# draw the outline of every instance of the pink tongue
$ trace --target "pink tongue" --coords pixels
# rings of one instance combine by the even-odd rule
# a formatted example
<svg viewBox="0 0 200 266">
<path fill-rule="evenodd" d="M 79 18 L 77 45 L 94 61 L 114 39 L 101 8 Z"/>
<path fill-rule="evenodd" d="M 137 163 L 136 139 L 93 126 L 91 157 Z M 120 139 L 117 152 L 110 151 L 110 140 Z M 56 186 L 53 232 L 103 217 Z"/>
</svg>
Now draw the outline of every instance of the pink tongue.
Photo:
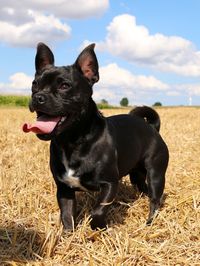
<svg viewBox="0 0 200 266">
<path fill-rule="evenodd" d="M 60 117 L 50 117 L 46 115 L 41 115 L 34 124 L 31 124 L 25 123 L 22 128 L 25 133 L 32 132 L 36 133 L 37 134 L 47 134 L 51 133 L 56 126 L 59 121 L 62 118 Z"/>
</svg>

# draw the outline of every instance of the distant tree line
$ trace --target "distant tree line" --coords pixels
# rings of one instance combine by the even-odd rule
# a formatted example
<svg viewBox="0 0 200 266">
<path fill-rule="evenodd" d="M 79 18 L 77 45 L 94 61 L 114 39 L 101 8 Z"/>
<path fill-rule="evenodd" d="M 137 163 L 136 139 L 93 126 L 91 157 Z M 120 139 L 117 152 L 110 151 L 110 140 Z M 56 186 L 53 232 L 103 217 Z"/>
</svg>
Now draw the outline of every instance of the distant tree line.
<svg viewBox="0 0 200 266">
<path fill-rule="evenodd" d="M 127 107 L 129 105 L 129 101 L 127 97 L 123 97 L 120 101 L 119 104 L 120 102 L 120 106 L 125 107 Z M 106 107 L 110 106 L 107 100 L 106 99 L 102 99 L 100 103 L 98 103 L 102 106 Z M 154 103 L 153 106 L 162 106 L 162 103 L 158 101 Z"/>
</svg>

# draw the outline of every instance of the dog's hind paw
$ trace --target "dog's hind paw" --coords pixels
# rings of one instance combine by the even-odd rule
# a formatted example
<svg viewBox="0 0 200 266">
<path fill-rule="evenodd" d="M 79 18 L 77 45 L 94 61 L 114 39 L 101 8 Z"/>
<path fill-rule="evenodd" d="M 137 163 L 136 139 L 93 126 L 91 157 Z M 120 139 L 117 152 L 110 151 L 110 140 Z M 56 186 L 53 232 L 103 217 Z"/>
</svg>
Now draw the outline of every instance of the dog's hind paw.
<svg viewBox="0 0 200 266">
<path fill-rule="evenodd" d="M 91 221 L 90 223 L 92 230 L 102 229 L 106 229 L 107 228 L 106 224 L 107 226 L 105 219 L 100 216 L 93 216 Z"/>
</svg>

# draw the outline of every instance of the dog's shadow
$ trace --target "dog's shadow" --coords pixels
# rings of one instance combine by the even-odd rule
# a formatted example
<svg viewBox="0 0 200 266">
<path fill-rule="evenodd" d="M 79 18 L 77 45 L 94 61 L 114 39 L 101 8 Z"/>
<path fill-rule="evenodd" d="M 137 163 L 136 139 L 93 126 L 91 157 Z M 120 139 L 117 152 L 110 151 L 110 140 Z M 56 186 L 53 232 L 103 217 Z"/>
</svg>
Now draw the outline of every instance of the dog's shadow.
<svg viewBox="0 0 200 266">
<path fill-rule="evenodd" d="M 117 224 L 123 224 L 127 216 L 127 212 L 130 207 L 138 198 L 142 196 L 138 191 L 137 188 L 128 182 L 120 182 L 117 195 L 114 201 L 110 206 L 107 216 L 107 219 L 108 225 Z M 79 224 L 83 220 L 85 216 L 89 216 L 91 211 L 93 208 L 96 202 L 98 195 L 98 193 L 83 193 L 81 191 L 77 198 L 78 207 L 77 205 L 78 213 L 77 221 Z"/>
<path fill-rule="evenodd" d="M 136 186 L 133 186 L 130 182 L 126 181 L 124 182 L 120 182 L 117 195 L 114 202 L 110 205 L 110 208 L 107 215 L 107 222 L 109 226 L 123 224 L 127 217 L 127 213 L 130 207 L 132 207 L 135 201 L 139 200 L 141 198 L 145 199 L 147 202 L 147 214 L 148 216 L 149 200 L 148 196 L 142 193 L 142 195 L 139 191 Z M 84 217 L 89 216 L 91 212 L 91 211 L 95 205 L 98 195 L 98 193 L 90 193 L 88 194 L 80 192 L 80 197 L 77 197 L 78 208 L 77 209 L 78 213 L 77 222 L 81 224 L 81 221 L 83 221 Z M 164 193 L 162 198 L 161 200 L 161 204 L 160 208 L 161 210 L 164 205 L 165 201 L 167 197 L 167 193 Z"/>
</svg>

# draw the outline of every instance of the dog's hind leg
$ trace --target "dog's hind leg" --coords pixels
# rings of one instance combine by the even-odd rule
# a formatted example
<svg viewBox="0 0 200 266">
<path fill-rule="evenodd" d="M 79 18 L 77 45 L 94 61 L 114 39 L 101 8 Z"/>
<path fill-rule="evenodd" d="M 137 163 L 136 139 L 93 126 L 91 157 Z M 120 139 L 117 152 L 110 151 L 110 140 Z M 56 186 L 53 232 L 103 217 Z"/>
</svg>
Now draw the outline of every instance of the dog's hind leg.
<svg viewBox="0 0 200 266">
<path fill-rule="evenodd" d="M 141 167 L 140 168 L 136 168 L 131 171 L 129 175 L 130 176 L 130 180 L 133 185 L 136 185 L 140 193 L 145 193 L 143 194 L 148 195 L 148 190 L 146 180 L 146 175 L 147 173 L 145 168 Z"/>
<path fill-rule="evenodd" d="M 161 159 L 163 158 L 158 158 L 160 159 L 157 159 L 153 162 L 151 162 L 150 167 L 147 168 L 147 178 L 148 194 L 150 202 L 150 207 L 149 214 L 147 222 L 147 225 L 151 224 L 152 221 L 156 213 L 160 206 L 165 184 L 165 174 L 167 166 L 168 161 L 164 160 Z"/>
</svg>

